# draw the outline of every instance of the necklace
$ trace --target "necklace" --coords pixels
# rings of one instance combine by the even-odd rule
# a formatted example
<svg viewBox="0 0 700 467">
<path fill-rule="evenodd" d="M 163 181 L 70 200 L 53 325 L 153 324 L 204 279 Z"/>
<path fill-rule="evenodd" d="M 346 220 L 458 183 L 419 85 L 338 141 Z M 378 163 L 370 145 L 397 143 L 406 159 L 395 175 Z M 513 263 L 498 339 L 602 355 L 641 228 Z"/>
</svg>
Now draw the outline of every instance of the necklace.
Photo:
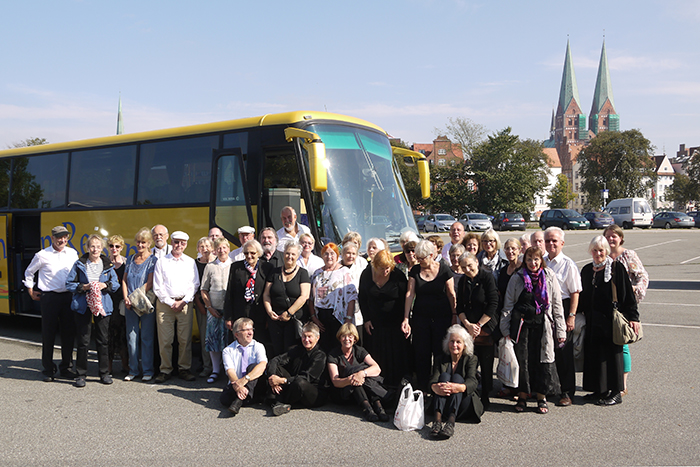
<svg viewBox="0 0 700 467">
<path fill-rule="evenodd" d="M 295 265 L 292 269 L 291 271 L 284 270 L 285 275 L 290 275 L 294 273 L 297 270 L 298 266 L 299 265 Z"/>
</svg>

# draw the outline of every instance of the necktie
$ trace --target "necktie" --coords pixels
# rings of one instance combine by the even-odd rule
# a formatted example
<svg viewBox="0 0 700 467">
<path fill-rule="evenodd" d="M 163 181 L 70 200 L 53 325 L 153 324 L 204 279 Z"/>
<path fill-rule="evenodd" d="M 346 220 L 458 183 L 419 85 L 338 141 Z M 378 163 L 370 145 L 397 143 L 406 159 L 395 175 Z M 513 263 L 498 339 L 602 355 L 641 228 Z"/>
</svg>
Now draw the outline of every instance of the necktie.
<svg viewBox="0 0 700 467">
<path fill-rule="evenodd" d="M 241 376 L 245 376 L 247 372 L 247 369 L 249 364 L 250 346 L 242 347 L 244 346 L 239 346 L 239 350 L 240 349 L 242 354 L 241 363 Z"/>
</svg>

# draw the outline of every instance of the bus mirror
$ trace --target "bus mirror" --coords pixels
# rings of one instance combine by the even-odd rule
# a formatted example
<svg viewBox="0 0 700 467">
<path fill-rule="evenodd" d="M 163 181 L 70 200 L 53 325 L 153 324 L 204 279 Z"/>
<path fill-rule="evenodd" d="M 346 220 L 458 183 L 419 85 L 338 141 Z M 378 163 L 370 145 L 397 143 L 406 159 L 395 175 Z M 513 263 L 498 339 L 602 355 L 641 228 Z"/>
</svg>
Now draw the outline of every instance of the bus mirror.
<svg viewBox="0 0 700 467">
<path fill-rule="evenodd" d="M 421 191 L 422 198 L 426 199 L 430 197 L 430 186 L 429 165 L 427 159 L 422 159 L 417 161 Z"/>
<path fill-rule="evenodd" d="M 309 163 L 310 180 L 311 190 L 315 192 L 322 192 L 327 190 L 327 174 L 325 145 L 317 134 L 304 130 L 292 127 L 285 128 L 285 138 L 289 143 L 295 138 L 301 138 L 303 147 L 307 151 Z"/>
<path fill-rule="evenodd" d="M 409 156 L 405 156 L 403 159 L 404 163 L 407 167 L 412 167 L 416 164 L 415 163 L 413 158 Z"/>
</svg>

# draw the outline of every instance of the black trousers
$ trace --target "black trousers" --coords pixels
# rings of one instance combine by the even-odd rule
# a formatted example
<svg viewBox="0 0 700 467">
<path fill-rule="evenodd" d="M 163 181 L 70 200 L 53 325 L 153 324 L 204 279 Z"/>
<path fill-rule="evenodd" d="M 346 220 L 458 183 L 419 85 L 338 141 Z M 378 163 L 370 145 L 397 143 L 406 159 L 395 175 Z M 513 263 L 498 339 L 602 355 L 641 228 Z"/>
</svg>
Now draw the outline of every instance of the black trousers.
<svg viewBox="0 0 700 467">
<path fill-rule="evenodd" d="M 93 316 L 89 309 L 82 314 L 74 312 L 77 339 L 76 370 L 77 375 L 84 377 L 87 375 L 88 360 L 88 349 L 91 338 L 92 322 Z M 108 374 L 109 370 L 109 324 L 111 316 L 94 316 L 95 338 L 98 359 L 99 373 L 100 377 Z"/>
<path fill-rule="evenodd" d="M 481 393 L 482 397 L 482 401 L 487 400 L 493 387 L 493 367 L 495 355 L 494 347 L 493 343 L 488 345 L 474 345 L 474 353 L 478 358 L 481 374 L 481 381 L 482 389 Z"/>
<path fill-rule="evenodd" d="M 61 371 L 70 370 L 73 362 L 73 349 L 75 337 L 75 326 L 71 304 L 72 293 L 68 292 L 45 292 L 41 294 L 40 305 L 42 320 L 42 359 L 43 373 L 51 377 L 55 372 L 53 357 L 56 333 L 60 331 L 62 360 L 59 366 Z"/>
<path fill-rule="evenodd" d="M 274 394 L 268 385 L 268 398 L 276 402 L 285 403 L 293 405 L 299 405 L 307 408 L 318 407 L 324 404 L 326 400 L 326 395 L 325 391 L 320 391 L 318 385 L 311 384 L 308 380 L 301 378 L 296 378 L 290 383 L 284 386 L 280 394 Z M 279 367 L 275 375 L 284 378 L 290 378 L 292 375 L 283 367 Z"/>
<path fill-rule="evenodd" d="M 317 316 L 323 325 L 325 329 L 321 334 L 320 341 L 321 348 L 327 353 L 339 345 L 336 335 L 341 326 L 341 324 L 333 314 L 333 309 L 317 309 Z"/>
<path fill-rule="evenodd" d="M 224 406 L 229 407 L 238 397 L 237 391 L 233 390 L 232 385 L 229 381 L 225 387 L 220 397 L 220 401 Z M 246 398 L 243 402 L 250 402 L 253 398 L 254 393 L 258 382 L 260 378 L 257 378 L 248 382 L 245 386 L 248 390 L 248 394 Z M 246 374 L 253 370 L 256 364 L 250 364 L 247 369 Z M 228 375 L 225 376 L 228 378 Z"/>
<path fill-rule="evenodd" d="M 413 335 L 412 345 L 413 345 L 416 377 L 417 381 L 417 388 L 426 391 L 428 390 L 428 382 L 430 378 L 433 360 L 438 358 L 443 354 L 442 345 L 442 341 L 452 321 L 450 316 L 444 317 L 414 317 L 411 323 L 411 328 Z"/>
<path fill-rule="evenodd" d="M 575 368 L 573 336 L 573 331 L 568 331 L 566 335 L 565 345 L 561 348 L 555 344 L 555 361 L 561 387 L 561 395 L 572 397 L 576 391 Z M 565 299 L 562 301 L 565 319 L 568 315 L 570 308 L 570 299 Z"/>
</svg>

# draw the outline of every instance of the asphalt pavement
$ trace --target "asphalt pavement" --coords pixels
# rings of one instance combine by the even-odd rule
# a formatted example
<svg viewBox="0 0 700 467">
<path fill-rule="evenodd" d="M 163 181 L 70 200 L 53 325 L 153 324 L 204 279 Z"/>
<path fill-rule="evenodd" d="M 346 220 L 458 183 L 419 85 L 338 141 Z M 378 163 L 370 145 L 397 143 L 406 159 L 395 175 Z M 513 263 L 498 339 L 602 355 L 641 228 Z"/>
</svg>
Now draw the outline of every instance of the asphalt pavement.
<svg viewBox="0 0 700 467">
<path fill-rule="evenodd" d="M 550 414 L 535 414 L 532 401 L 524 414 L 514 413 L 512 401 L 495 398 L 481 424 L 458 424 L 454 438 L 446 441 L 428 440 L 427 429 L 417 432 L 400 432 L 390 423 L 363 422 L 358 409 L 330 405 L 316 410 L 296 410 L 277 418 L 264 406 L 246 407 L 234 418 L 217 402 L 222 385 L 209 385 L 202 379 L 189 383 L 175 379 L 163 385 L 116 380 L 111 387 L 98 383 L 96 362 L 90 365 L 87 388 L 77 389 L 66 379 L 44 384 L 40 379 L 39 328 L 35 321 L 0 318 L 0 397 L 3 413 L 0 434 L 0 464 L 8 466 L 61 465 L 372 465 L 386 463 L 390 465 L 472 464 L 479 465 L 700 465 L 700 378 L 697 366 L 700 335 L 700 231 L 626 231 L 626 247 L 636 250 L 650 273 L 651 285 L 640 309 L 645 335 L 642 341 L 631 346 L 633 372 L 629 376 L 629 393 L 620 406 L 600 407 L 585 403 L 578 391 L 572 407 L 560 408 L 550 404 Z M 596 232 L 567 232 L 565 251 L 581 267 L 588 262 L 587 244 Z M 502 240 L 521 233 L 502 233 Z"/>
</svg>

